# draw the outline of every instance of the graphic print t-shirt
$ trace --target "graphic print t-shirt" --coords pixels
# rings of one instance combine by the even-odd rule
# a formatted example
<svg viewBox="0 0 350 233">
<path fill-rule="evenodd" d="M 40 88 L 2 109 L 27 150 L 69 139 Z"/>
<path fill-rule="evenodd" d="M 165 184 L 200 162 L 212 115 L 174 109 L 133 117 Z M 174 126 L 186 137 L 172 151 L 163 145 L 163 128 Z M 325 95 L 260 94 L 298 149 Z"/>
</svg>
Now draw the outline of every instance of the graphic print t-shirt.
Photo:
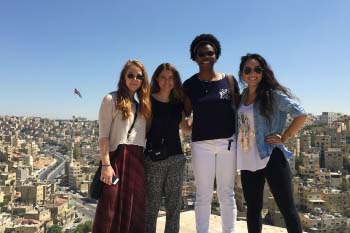
<svg viewBox="0 0 350 233">
<path fill-rule="evenodd" d="M 253 104 L 246 106 L 243 104 L 239 107 L 238 114 L 238 129 L 237 152 L 237 169 L 242 170 L 256 171 L 265 168 L 269 160 L 269 157 L 265 158 L 261 160 L 259 155 L 255 138 L 254 117 L 253 108 Z"/>
</svg>

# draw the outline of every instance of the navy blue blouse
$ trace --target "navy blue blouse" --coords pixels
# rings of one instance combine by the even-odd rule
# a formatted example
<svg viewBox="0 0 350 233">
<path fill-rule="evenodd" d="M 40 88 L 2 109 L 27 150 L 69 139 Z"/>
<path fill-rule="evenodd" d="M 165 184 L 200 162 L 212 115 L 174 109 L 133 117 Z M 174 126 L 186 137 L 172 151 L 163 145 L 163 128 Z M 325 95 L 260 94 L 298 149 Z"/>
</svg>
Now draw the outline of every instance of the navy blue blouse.
<svg viewBox="0 0 350 233">
<path fill-rule="evenodd" d="M 199 80 L 198 73 L 186 80 L 183 85 L 185 93 L 189 98 L 191 102 L 193 110 L 192 141 L 197 141 L 226 138 L 231 137 L 235 132 L 235 112 L 232 106 L 232 96 L 229 83 L 226 77 L 219 80 L 212 81 L 211 82 Z M 235 92 L 239 93 L 239 90 L 237 80 L 233 77 L 235 85 Z"/>
</svg>

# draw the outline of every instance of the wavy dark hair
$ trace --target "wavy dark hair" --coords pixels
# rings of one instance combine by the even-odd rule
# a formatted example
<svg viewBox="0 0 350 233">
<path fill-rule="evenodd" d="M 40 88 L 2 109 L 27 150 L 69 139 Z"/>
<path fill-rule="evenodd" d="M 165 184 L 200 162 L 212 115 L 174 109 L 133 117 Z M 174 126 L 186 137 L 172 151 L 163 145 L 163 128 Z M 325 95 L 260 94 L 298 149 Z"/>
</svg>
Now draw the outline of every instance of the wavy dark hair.
<svg viewBox="0 0 350 233">
<path fill-rule="evenodd" d="M 241 62 L 239 68 L 239 80 L 242 85 L 246 86 L 246 84 L 243 80 L 242 75 L 243 70 L 245 65 L 248 60 L 254 59 L 258 61 L 263 70 L 262 80 L 259 84 L 256 90 L 256 99 L 260 101 L 260 107 L 259 112 L 271 123 L 270 117 L 273 113 L 274 98 L 271 92 L 275 90 L 280 91 L 284 93 L 290 98 L 294 98 L 294 97 L 288 88 L 285 87 L 278 82 L 272 70 L 269 65 L 266 61 L 261 55 L 257 54 L 248 54 L 241 57 Z"/>
<path fill-rule="evenodd" d="M 158 82 L 159 76 L 163 70 L 168 70 L 172 72 L 173 73 L 174 81 L 174 87 L 171 92 L 169 98 L 171 102 L 179 102 L 183 101 L 184 96 L 182 86 L 180 75 L 178 71 L 175 67 L 175 66 L 169 63 L 162 63 L 157 67 L 152 76 L 151 83 L 151 93 L 158 93 L 160 90 L 159 84 Z"/>
<path fill-rule="evenodd" d="M 142 72 L 143 78 L 142 83 L 140 87 L 136 93 L 139 100 L 139 111 L 143 116 L 148 123 L 151 117 L 151 106 L 149 97 L 150 89 L 147 72 L 144 66 L 140 61 L 136 60 L 128 60 L 121 71 L 119 80 L 118 84 L 117 97 L 116 105 L 117 109 L 122 110 L 122 119 L 125 120 L 131 116 L 131 102 L 129 94 L 129 90 L 125 83 L 126 73 L 130 66 L 135 66 L 140 68 Z"/>
<path fill-rule="evenodd" d="M 204 45 L 210 44 L 215 50 L 216 58 L 217 59 L 220 57 L 221 53 L 221 46 L 219 41 L 216 37 L 211 34 L 202 34 L 195 37 L 190 46 L 190 52 L 191 58 L 194 62 L 195 61 L 198 48 Z"/>
</svg>

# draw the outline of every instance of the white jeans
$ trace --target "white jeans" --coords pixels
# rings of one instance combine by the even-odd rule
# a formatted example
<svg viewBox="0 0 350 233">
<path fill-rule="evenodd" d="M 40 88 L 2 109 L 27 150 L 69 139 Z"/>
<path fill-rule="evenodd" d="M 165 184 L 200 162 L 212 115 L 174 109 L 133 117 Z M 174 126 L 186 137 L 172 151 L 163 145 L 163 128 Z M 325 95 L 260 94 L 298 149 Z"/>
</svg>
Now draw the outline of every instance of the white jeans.
<svg viewBox="0 0 350 233">
<path fill-rule="evenodd" d="M 213 193 L 214 179 L 216 176 L 217 192 L 219 199 L 223 233 L 234 233 L 236 220 L 237 211 L 234 196 L 234 184 L 236 169 L 236 141 L 234 140 L 231 144 L 230 150 L 228 150 L 229 139 L 216 139 L 212 140 L 192 142 L 192 165 L 194 173 L 196 188 L 196 200 L 195 207 L 196 225 L 197 233 L 209 233 L 209 221 L 211 210 L 211 204 Z"/>
</svg>

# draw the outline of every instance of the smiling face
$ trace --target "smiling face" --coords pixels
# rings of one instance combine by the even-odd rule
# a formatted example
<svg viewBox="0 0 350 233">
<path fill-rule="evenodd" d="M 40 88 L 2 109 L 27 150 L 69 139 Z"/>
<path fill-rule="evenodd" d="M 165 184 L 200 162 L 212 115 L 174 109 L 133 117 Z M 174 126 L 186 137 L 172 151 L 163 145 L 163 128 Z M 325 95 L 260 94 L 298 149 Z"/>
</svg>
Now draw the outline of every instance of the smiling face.
<svg viewBox="0 0 350 233">
<path fill-rule="evenodd" d="M 213 70 L 213 67 L 217 59 L 216 56 L 215 50 L 212 45 L 207 44 L 200 46 L 197 50 L 196 57 L 196 61 L 199 66 L 200 70 L 204 71 L 205 70 Z"/>
<path fill-rule="evenodd" d="M 169 94 L 174 87 L 174 76 L 172 71 L 168 70 L 163 70 L 160 74 L 157 79 L 158 84 L 161 92 L 169 92 Z"/>
<path fill-rule="evenodd" d="M 143 77 L 143 75 L 142 71 L 139 67 L 135 65 L 131 65 L 127 70 L 124 77 L 125 81 L 125 83 L 129 91 L 131 97 L 132 96 L 133 96 L 136 91 L 140 88 L 143 81 L 144 80 L 139 77 Z"/>
<path fill-rule="evenodd" d="M 241 75 L 244 81 L 248 86 L 250 88 L 257 88 L 259 84 L 262 80 L 263 76 L 263 71 L 261 66 L 259 62 L 255 59 L 250 59 L 246 61 L 243 67 L 242 73 Z"/>
</svg>

